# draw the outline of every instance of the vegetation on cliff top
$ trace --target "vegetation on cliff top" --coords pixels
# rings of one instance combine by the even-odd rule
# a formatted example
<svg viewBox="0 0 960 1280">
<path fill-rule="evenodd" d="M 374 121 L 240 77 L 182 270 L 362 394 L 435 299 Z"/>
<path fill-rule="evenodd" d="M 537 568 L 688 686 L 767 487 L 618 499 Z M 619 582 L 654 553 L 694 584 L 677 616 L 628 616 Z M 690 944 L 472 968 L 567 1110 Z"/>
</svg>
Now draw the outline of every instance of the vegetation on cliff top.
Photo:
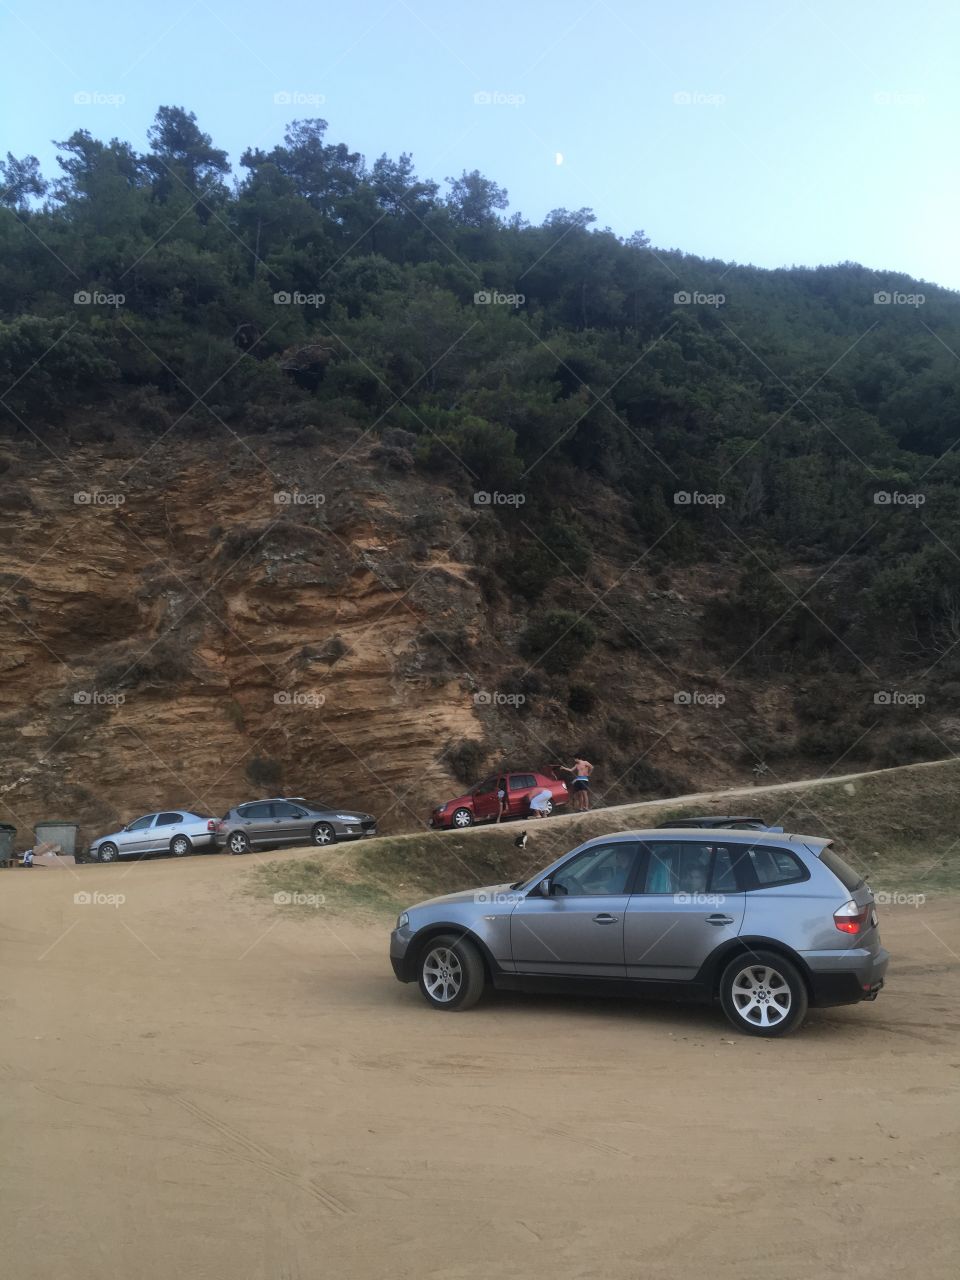
<svg viewBox="0 0 960 1280">
<path fill-rule="evenodd" d="M 722 558 L 740 564 L 732 590 L 713 599 L 702 621 L 706 649 L 741 671 L 818 673 L 817 693 L 804 707 L 812 748 L 833 757 L 853 748 L 872 708 L 831 693 L 831 679 L 924 681 L 960 679 L 960 567 L 958 524 L 960 300 L 949 291 L 849 264 L 811 269 L 760 270 L 652 248 L 641 231 L 626 240 L 598 227 L 590 209 L 554 211 L 539 227 L 506 213 L 506 191 L 476 171 L 439 183 L 417 176 L 410 155 L 367 162 L 344 144 L 328 142 L 322 119 L 293 122 L 278 147 L 245 151 L 237 172 L 187 111 L 161 107 L 144 151 L 79 130 L 60 145 L 59 176 L 46 178 L 31 157 L 0 162 L 0 372 L 5 430 L 56 442 L 76 413 L 111 404 L 145 430 L 214 437 L 228 428 L 249 438 L 300 431 L 303 442 L 370 435 L 386 465 L 458 477 L 466 494 L 489 493 L 509 547 L 488 569 L 492 586 L 531 603 L 558 571 L 580 580 L 598 539 L 618 541 L 649 568 Z M 592 482 L 620 496 L 604 528 L 576 514 Z M 596 640 L 590 619 L 573 627 L 554 663 L 573 667 Z M 536 618 L 520 643 L 530 659 L 551 649 L 543 618 Z M 656 642 L 625 622 L 624 643 L 655 650 Z M 902 735 L 896 755 L 931 754 Z M 800 590 L 784 567 L 811 569 Z"/>
</svg>

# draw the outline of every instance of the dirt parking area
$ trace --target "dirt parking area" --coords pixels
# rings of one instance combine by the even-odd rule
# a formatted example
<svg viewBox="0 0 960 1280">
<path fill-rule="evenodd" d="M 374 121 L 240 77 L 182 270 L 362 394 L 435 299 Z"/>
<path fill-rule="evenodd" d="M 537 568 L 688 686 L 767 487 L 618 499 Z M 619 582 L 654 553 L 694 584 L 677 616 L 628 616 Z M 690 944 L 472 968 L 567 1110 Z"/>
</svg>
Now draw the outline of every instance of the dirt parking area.
<svg viewBox="0 0 960 1280">
<path fill-rule="evenodd" d="M 392 977 L 385 927 L 264 902 L 245 892 L 251 861 L 201 855 L 184 861 L 0 873 L 2 1213 L 7 1273 L 20 1279 L 303 1280 L 320 1276 L 455 1280 L 802 1277 L 829 1271 L 846 1277 L 955 1277 L 960 1261 L 957 1221 L 960 1111 L 960 911 L 955 897 L 882 912 L 883 936 L 893 956 L 887 989 L 875 1004 L 816 1012 L 792 1039 L 768 1042 L 739 1037 L 716 1010 L 500 995 L 463 1014 L 440 1015 Z"/>
</svg>

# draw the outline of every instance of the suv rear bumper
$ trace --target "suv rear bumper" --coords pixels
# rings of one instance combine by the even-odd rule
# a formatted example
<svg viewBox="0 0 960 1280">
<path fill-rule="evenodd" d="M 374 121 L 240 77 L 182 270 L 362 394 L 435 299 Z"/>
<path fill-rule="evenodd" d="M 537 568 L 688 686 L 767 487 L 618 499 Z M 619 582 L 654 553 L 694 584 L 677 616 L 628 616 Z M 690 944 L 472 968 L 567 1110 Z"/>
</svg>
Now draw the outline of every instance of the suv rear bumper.
<svg viewBox="0 0 960 1280">
<path fill-rule="evenodd" d="M 833 1006 L 875 999 L 883 985 L 889 961 L 889 953 L 882 947 L 876 952 L 854 951 L 829 955 L 806 953 L 803 958 L 807 965 L 812 1005 L 820 1007 Z"/>
</svg>

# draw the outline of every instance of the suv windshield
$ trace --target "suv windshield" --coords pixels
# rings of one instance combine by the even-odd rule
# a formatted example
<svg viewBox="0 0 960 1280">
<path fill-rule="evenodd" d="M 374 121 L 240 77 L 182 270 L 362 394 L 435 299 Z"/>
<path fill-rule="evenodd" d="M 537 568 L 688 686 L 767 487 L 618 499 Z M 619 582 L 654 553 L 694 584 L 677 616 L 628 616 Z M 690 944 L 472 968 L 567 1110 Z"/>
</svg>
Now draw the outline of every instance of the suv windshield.
<svg viewBox="0 0 960 1280">
<path fill-rule="evenodd" d="M 856 871 L 830 847 L 826 845 L 820 853 L 820 861 L 834 873 L 848 891 L 855 891 L 864 884 L 864 878 Z"/>
</svg>

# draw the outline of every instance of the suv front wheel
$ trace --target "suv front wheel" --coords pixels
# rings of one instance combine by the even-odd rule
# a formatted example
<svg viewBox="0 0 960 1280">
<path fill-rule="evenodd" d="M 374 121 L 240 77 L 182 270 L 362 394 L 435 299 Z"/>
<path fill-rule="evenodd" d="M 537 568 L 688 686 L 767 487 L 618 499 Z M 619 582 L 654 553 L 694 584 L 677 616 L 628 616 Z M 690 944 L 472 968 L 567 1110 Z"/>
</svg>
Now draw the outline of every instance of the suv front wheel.
<svg viewBox="0 0 960 1280">
<path fill-rule="evenodd" d="M 424 947 L 419 962 L 419 987 L 429 1005 L 437 1009 L 451 1011 L 467 1009 L 476 1004 L 483 992 L 485 981 L 484 965 L 478 949 L 467 939 L 453 935 L 443 935 L 430 940 Z"/>
<path fill-rule="evenodd" d="M 725 969 L 720 982 L 720 998 L 726 1016 L 734 1027 L 745 1033 L 770 1038 L 788 1034 L 800 1026 L 807 1012 L 808 998 L 805 983 L 795 966 L 787 959 L 773 952 L 755 951 L 736 957 Z"/>
</svg>

